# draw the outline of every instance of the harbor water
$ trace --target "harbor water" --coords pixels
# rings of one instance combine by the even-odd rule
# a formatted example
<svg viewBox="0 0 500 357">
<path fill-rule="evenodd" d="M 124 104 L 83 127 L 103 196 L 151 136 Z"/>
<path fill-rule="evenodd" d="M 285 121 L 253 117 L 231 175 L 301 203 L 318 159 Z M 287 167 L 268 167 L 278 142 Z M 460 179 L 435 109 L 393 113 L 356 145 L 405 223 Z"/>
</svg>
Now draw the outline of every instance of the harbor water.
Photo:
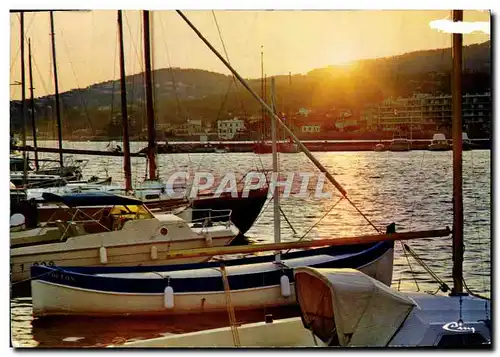
<svg viewBox="0 0 500 357">
<path fill-rule="evenodd" d="M 452 227 L 452 152 L 411 151 L 406 152 L 319 152 L 314 154 L 346 190 L 349 197 L 374 225 L 381 230 L 394 221 L 398 232 Z M 11 302 L 11 344 L 17 347 L 99 347 L 134 340 L 217 327 L 228 326 L 228 316 L 223 313 L 209 316 L 146 318 L 52 318 L 32 319 L 31 298 L 13 298 Z M 291 196 L 281 198 L 281 207 L 296 232 L 283 219 L 281 223 L 282 241 L 291 241 L 299 239 L 310 230 L 306 238 L 345 237 L 376 232 L 344 198 L 326 180 L 322 192 L 331 192 L 331 198 L 315 197 L 318 171 L 303 153 L 280 154 L 280 172 L 287 173 L 311 173 L 306 197 L 295 197 L 301 182 L 294 182 Z M 491 245 L 491 153 L 487 149 L 463 152 L 464 237 L 465 241 L 464 276 L 468 288 L 477 293 L 489 296 L 491 287 Z M 157 162 L 160 177 L 165 178 L 176 172 L 211 172 L 218 178 L 229 172 L 234 172 L 237 178 L 249 171 L 272 168 L 271 154 L 259 155 L 251 153 L 197 153 L 183 154 L 159 155 Z M 400 242 L 396 242 L 393 280 L 392 287 L 404 291 L 438 291 L 438 285 L 413 257 L 405 255 Z M 428 238 L 406 242 L 433 271 L 450 286 L 452 285 L 451 236 L 444 238 Z M 122 157 L 78 156 L 77 159 L 90 159 L 84 170 L 85 178 L 111 176 L 114 182 L 123 182 Z M 257 243 L 273 242 L 273 206 L 268 199 L 258 219 L 247 235 L 250 241 Z M 297 308 L 287 308 L 236 314 L 237 321 L 244 323 L 264 320 L 264 314 L 272 313 L 275 318 L 295 316 Z M 147 171 L 146 160 L 142 158 L 131 158 L 134 182 L 142 181 Z M 108 142 L 64 142 L 66 148 L 104 150 Z M 135 152 L 146 146 L 145 142 L 133 142 L 130 151 Z M 56 147 L 56 142 L 46 141 L 39 146 Z M 58 158 L 52 154 L 41 154 L 43 158 Z"/>
</svg>

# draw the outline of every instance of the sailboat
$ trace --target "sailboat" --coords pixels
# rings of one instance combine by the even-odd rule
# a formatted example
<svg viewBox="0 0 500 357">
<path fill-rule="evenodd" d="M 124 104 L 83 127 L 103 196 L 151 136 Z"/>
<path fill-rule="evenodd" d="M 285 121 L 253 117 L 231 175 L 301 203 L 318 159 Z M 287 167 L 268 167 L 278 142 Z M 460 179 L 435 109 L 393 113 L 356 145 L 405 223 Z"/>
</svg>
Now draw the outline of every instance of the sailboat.
<svg viewBox="0 0 500 357">
<path fill-rule="evenodd" d="M 453 287 L 449 295 L 434 295 L 422 293 L 403 294 L 395 291 L 367 276 L 358 270 L 346 269 L 319 269 L 308 267 L 301 267 L 294 269 L 296 295 L 301 309 L 301 317 L 231 327 L 126 343 L 125 347 L 279 347 L 433 347 L 441 348 L 452 347 L 479 347 L 491 344 L 491 307 L 490 300 L 465 292 L 462 268 L 463 258 L 463 228 L 461 155 L 462 151 L 461 104 L 461 79 L 462 57 L 461 52 L 462 34 L 453 33 L 453 135 L 454 143 L 453 150 L 454 166 L 453 183 L 454 201 L 453 206 L 454 218 L 453 241 Z M 463 11 L 453 10 L 453 21 L 462 21 Z"/>
<path fill-rule="evenodd" d="M 172 250 L 228 245 L 240 232 L 230 220 L 230 212 L 219 212 L 219 222 L 197 221 L 187 221 L 173 214 L 154 214 L 145 207 L 142 201 L 131 197 L 114 195 L 107 193 L 85 193 L 62 196 L 45 193 L 45 199 L 67 207 L 72 219 L 67 223 L 60 220 L 51 221 L 52 225 L 23 231 L 10 233 L 11 246 L 10 250 L 11 282 L 18 282 L 29 278 L 29 267 L 38 264 L 65 266 L 102 266 L 107 265 L 124 266 L 179 264 L 189 262 L 201 262 L 209 259 L 209 257 L 188 260 L 164 259 L 164 252 Z M 82 211 L 81 207 L 94 207 L 92 216 Z"/>
<path fill-rule="evenodd" d="M 385 234 L 355 237 L 281 243 L 280 231 L 279 190 L 274 187 L 274 233 L 275 243 L 236 247 L 211 248 L 166 252 L 165 258 L 186 258 L 266 251 L 276 251 L 275 255 L 268 255 L 251 258 L 233 259 L 174 267 L 138 267 L 122 268 L 114 267 L 84 268 L 31 266 L 33 311 L 35 316 L 58 315 L 162 315 L 185 314 L 225 310 L 229 307 L 244 310 L 267 306 L 280 306 L 296 304 L 293 269 L 300 266 L 323 268 L 332 267 L 355 268 L 387 285 L 392 282 L 393 246 L 395 240 L 449 235 L 449 230 L 426 231 L 407 233 L 396 233 L 394 224 L 389 225 Z M 342 193 L 346 200 L 350 201 L 344 189 L 295 136 L 270 107 L 250 88 L 246 82 L 201 35 L 183 14 L 178 12 L 251 94 L 268 112 L 272 120 L 273 148 L 273 172 L 277 174 L 276 124 L 279 123 L 303 151 Z M 282 253 L 285 250 L 321 246 L 330 247 Z"/>
</svg>

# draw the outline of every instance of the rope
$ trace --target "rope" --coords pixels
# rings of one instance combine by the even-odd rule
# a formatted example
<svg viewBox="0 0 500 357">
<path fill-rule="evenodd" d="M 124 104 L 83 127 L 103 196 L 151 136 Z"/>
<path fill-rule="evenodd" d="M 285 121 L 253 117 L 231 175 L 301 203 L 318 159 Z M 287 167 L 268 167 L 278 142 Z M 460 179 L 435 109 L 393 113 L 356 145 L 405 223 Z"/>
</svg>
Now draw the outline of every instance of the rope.
<svg viewBox="0 0 500 357">
<path fill-rule="evenodd" d="M 341 196 L 337 202 L 333 205 L 332 206 L 320 219 L 303 234 L 297 241 L 298 242 L 299 242 L 313 229 L 332 211 L 344 197 L 345 196 Z M 289 249 L 284 253 L 288 253 L 291 249 Z"/>
<path fill-rule="evenodd" d="M 473 157 L 474 157 L 473 153 L 471 151 L 470 156 L 472 169 L 471 172 L 473 178 L 476 174 L 475 170 L 476 166 L 474 163 Z M 465 277 L 463 281 L 465 289 L 471 294 L 471 295 L 481 297 L 471 291 L 470 291 L 465 282 Z M 485 259 L 481 259 L 481 264 L 480 262 L 481 269 L 484 273 L 485 271 Z M 482 243 L 481 234 L 480 236 L 477 230 L 475 230 L 478 243 Z M 486 278 L 484 274 L 482 274 L 482 279 L 483 286 L 486 291 Z M 477 195 L 474 194 L 474 200 L 476 207 L 478 206 L 478 202 Z M 478 215 L 477 211 L 473 211 L 476 218 L 478 217 Z M 464 253 L 464 257 L 465 255 L 465 243 L 464 241 L 463 247 Z"/>
<path fill-rule="evenodd" d="M 11 287 L 18 284 L 29 281 L 34 280 L 35 280 L 52 272 L 53 271 L 49 271 L 36 276 L 32 277 L 26 279 L 11 283 L 10 286 Z"/>
<path fill-rule="evenodd" d="M 408 251 L 412 256 L 432 277 L 439 285 L 440 290 L 444 292 L 446 292 L 450 290 L 450 289 L 446 283 L 434 273 L 428 265 L 420 258 L 416 252 L 411 249 L 408 245 L 401 242 L 405 251 Z"/>
<path fill-rule="evenodd" d="M 233 338 L 233 342 L 235 347 L 240 347 L 241 345 L 237 328 L 237 324 L 234 312 L 234 309 L 231 300 L 230 291 L 227 274 L 224 264 L 221 260 L 220 270 L 221 269 L 225 295 L 226 301 L 226 306 L 228 314 Z"/>
<path fill-rule="evenodd" d="M 410 262 L 406 251 L 404 247 L 402 242 L 400 241 L 401 246 L 406 259 L 411 272 L 413 278 L 416 286 L 417 287 L 417 291 L 420 291 L 420 288 L 416 279 L 415 274 L 413 270 L 412 266 Z"/>
<path fill-rule="evenodd" d="M 471 290 L 469 288 L 466 283 L 465 279 L 463 277 L 463 283 L 466 290 L 469 294 L 475 297 L 487 300 L 491 300 L 490 298 L 483 296 L 479 294 L 475 293 Z"/>
<path fill-rule="evenodd" d="M 171 76 L 175 99 L 176 100 L 177 110 L 178 115 L 184 116 L 186 120 L 188 118 L 187 117 L 183 111 L 183 109 L 181 106 L 177 90 L 177 86 L 174 74 L 173 68 L 172 68 L 168 46 L 165 36 L 162 36 L 163 41 L 165 45 L 165 49 L 168 63 L 169 65 L 169 69 Z M 162 18 L 160 16 L 160 26 L 162 30 L 163 34 L 166 31 L 164 30 Z"/>
<path fill-rule="evenodd" d="M 78 79 L 74 68 L 73 63 L 70 57 L 70 54 L 68 50 L 67 44 L 65 40 L 63 31 L 61 29 L 61 38 L 70 64 L 78 91 L 78 95 L 80 99 L 80 101 L 83 107 L 89 124 L 93 134 L 94 134 L 94 128 L 93 128 L 89 113 L 88 112 L 87 104 L 83 97 L 81 89 L 78 83 Z M 116 61 L 116 47 L 115 50 L 115 59 L 114 64 Z M 113 79 L 114 77 L 114 72 L 113 74 Z M 61 97 L 61 102 L 62 100 L 62 95 Z"/>
<path fill-rule="evenodd" d="M 219 36 L 228 63 L 230 63 L 229 57 L 225 46 L 220 28 L 214 11 L 212 9 L 212 12 Z M 234 75 L 232 75 L 233 83 L 234 83 L 238 98 L 240 102 L 241 107 L 244 113 L 245 117 L 248 117 L 243 101 L 241 98 L 239 90 L 236 79 Z M 228 91 L 226 92 L 226 96 L 225 101 L 227 98 L 227 96 L 231 87 L 231 81 L 228 87 Z"/>
</svg>

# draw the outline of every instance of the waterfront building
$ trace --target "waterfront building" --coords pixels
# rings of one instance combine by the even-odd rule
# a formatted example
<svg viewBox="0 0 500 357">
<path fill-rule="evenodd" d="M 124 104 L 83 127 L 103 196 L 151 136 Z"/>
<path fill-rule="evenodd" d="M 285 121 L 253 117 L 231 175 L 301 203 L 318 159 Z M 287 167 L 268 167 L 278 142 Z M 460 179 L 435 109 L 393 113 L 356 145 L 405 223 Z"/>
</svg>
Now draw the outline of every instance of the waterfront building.
<svg viewBox="0 0 500 357">
<path fill-rule="evenodd" d="M 236 117 L 228 120 L 217 120 L 217 131 L 219 139 L 231 140 L 236 136 L 238 132 L 245 130 L 245 121 Z"/>
</svg>

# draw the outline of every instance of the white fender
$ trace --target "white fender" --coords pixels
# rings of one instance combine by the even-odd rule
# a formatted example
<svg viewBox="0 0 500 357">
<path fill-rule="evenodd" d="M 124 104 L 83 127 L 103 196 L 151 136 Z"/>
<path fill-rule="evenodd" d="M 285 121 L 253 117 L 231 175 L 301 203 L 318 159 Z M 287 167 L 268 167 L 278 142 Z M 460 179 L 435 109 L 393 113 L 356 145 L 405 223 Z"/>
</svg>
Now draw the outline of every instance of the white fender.
<svg viewBox="0 0 500 357">
<path fill-rule="evenodd" d="M 102 246 L 101 246 L 99 250 L 100 258 L 101 265 L 102 264 L 106 264 L 108 261 L 107 255 L 107 251 L 106 247 Z"/>
<path fill-rule="evenodd" d="M 25 216 L 19 213 L 16 213 L 12 215 L 10 219 L 10 227 L 11 231 L 17 231 L 25 229 Z"/>
<path fill-rule="evenodd" d="M 281 293 L 283 297 L 289 297 L 291 294 L 290 284 L 288 276 L 284 275 L 282 275 L 280 279 Z"/>
<path fill-rule="evenodd" d="M 206 245 L 210 247 L 212 246 L 212 238 L 210 233 L 206 233 L 205 235 Z"/>
<path fill-rule="evenodd" d="M 171 286 L 167 286 L 164 291 L 164 304 L 165 308 L 170 309 L 172 309 L 174 306 L 174 292 L 172 287 Z"/>
<path fill-rule="evenodd" d="M 152 260 L 156 260 L 158 257 L 157 250 L 156 246 L 152 246 L 151 249 L 151 258 Z"/>
</svg>

